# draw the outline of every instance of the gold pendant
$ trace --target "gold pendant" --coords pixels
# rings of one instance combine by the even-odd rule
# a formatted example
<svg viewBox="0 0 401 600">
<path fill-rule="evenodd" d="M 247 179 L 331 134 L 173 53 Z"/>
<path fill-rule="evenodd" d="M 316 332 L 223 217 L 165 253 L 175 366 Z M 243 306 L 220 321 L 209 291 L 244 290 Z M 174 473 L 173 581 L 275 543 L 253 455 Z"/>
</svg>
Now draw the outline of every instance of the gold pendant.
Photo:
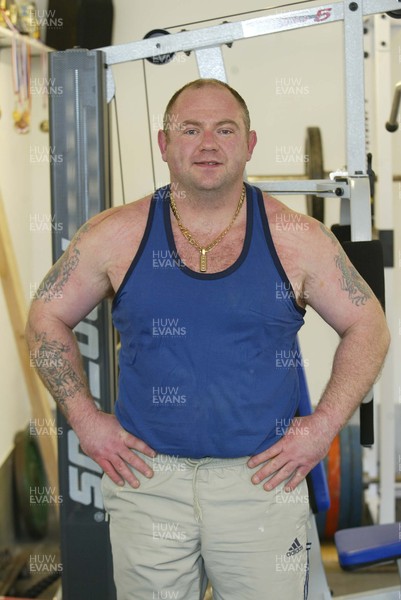
<svg viewBox="0 0 401 600">
<path fill-rule="evenodd" d="M 200 272 L 206 272 L 207 270 L 207 260 L 206 251 L 203 247 L 200 252 Z"/>
</svg>

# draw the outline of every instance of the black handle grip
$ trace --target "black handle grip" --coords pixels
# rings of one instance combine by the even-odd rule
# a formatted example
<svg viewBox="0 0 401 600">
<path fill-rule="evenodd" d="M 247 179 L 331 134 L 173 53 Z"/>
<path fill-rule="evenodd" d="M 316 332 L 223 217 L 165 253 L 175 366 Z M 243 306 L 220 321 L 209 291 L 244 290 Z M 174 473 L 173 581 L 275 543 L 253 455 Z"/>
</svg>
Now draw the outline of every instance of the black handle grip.
<svg viewBox="0 0 401 600">
<path fill-rule="evenodd" d="M 365 447 L 371 447 L 374 443 L 374 416 L 373 411 L 374 407 L 373 398 L 368 403 L 362 403 L 360 406 L 360 441 L 361 445 Z"/>
</svg>

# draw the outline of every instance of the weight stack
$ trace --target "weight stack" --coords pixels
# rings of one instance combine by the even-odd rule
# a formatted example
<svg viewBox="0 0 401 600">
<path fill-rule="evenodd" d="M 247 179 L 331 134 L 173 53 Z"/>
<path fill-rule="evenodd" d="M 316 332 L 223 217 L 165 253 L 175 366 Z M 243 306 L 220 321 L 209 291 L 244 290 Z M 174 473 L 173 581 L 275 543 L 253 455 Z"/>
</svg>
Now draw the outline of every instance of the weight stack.
<svg viewBox="0 0 401 600">
<path fill-rule="evenodd" d="M 95 49 L 112 45 L 112 31 L 114 10 L 112 0 L 48 0 L 48 10 L 38 14 L 40 23 L 46 28 L 45 40 L 47 45 L 58 50 L 64 50 L 76 47 L 88 49 Z"/>
</svg>

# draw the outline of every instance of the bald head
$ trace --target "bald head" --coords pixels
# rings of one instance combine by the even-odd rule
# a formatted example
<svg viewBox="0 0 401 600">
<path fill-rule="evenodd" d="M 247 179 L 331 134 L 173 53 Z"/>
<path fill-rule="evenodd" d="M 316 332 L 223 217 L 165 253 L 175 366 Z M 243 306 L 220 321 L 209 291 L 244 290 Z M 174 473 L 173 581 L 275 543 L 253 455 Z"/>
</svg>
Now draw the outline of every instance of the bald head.
<svg viewBox="0 0 401 600">
<path fill-rule="evenodd" d="M 215 79 L 200 78 L 200 79 L 195 80 L 188 83 L 175 92 L 169 101 L 166 108 L 163 119 L 163 129 L 167 137 L 168 137 L 171 124 L 174 120 L 172 116 L 175 103 L 179 97 L 184 91 L 201 89 L 207 87 L 214 87 L 227 90 L 232 95 L 239 105 L 242 113 L 243 119 L 247 134 L 250 130 L 250 117 L 248 108 L 243 98 L 237 91 L 227 84 L 219 80 Z"/>
</svg>

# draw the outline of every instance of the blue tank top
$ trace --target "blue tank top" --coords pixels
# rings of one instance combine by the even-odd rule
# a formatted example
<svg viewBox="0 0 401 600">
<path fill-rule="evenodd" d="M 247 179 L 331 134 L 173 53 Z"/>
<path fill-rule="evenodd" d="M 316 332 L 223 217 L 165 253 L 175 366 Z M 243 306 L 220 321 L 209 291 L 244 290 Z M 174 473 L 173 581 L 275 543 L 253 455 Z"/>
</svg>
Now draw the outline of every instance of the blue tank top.
<svg viewBox="0 0 401 600">
<path fill-rule="evenodd" d="M 241 254 L 232 266 L 218 273 L 198 273 L 185 266 L 178 255 L 172 231 L 169 203 L 169 186 L 159 189 L 152 198 L 145 232 L 138 250 L 114 298 L 112 309 L 113 321 L 121 337 L 119 385 L 115 414 L 124 428 L 147 443 L 159 453 L 196 458 L 207 457 L 229 458 L 255 454 L 264 450 L 277 441 L 296 412 L 299 400 L 297 333 L 303 323 L 304 310 L 296 304 L 294 293 L 273 245 L 261 190 L 246 183 L 246 233 Z"/>
</svg>

